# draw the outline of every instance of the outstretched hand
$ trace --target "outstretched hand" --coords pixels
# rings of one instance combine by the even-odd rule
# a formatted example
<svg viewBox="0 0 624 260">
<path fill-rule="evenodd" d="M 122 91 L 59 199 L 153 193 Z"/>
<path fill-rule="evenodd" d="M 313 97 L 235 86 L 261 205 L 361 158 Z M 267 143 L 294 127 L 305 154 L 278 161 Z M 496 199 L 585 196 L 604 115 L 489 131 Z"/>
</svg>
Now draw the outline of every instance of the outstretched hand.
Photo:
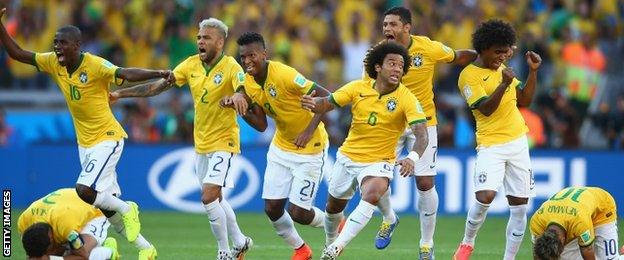
<svg viewBox="0 0 624 260">
<path fill-rule="evenodd" d="M 109 92 L 109 104 L 112 105 L 116 103 L 119 99 L 120 98 L 118 93 L 116 92 Z"/>
<path fill-rule="evenodd" d="M 315 98 L 316 92 L 314 89 L 310 94 L 303 95 L 301 99 L 301 103 L 303 108 L 311 111 L 315 113 L 319 113 L 318 112 L 316 105 L 317 98 Z"/>
<path fill-rule="evenodd" d="M 408 158 L 404 158 L 402 159 L 397 161 L 396 164 L 401 166 L 399 170 L 401 176 L 404 177 L 408 177 L 414 174 L 414 167 L 415 163 L 412 159 Z"/>
</svg>

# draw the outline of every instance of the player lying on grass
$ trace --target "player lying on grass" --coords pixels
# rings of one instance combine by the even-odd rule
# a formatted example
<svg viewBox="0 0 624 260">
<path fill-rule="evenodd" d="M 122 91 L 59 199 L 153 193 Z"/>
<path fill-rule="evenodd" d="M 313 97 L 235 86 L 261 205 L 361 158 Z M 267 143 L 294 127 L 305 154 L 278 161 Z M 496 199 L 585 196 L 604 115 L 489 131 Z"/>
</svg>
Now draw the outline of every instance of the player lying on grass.
<svg viewBox="0 0 624 260">
<path fill-rule="evenodd" d="M 624 259 L 618 251 L 618 239 L 616 205 L 613 197 L 605 190 L 595 187 L 569 187 L 558 192 L 540 206 L 531 218 L 530 229 L 532 237 L 534 258 L 540 260 L 552 260 L 556 259 L 569 260 L 583 259 L 588 260 L 598 259 L 603 260 Z"/>
<path fill-rule="evenodd" d="M 18 231 L 21 235 L 24 249 L 29 259 L 94 259 L 98 260 L 111 259 L 118 259 L 117 243 L 114 238 L 107 238 L 107 231 L 110 224 L 100 210 L 86 203 L 80 199 L 74 189 L 59 189 L 32 203 L 20 216 L 18 220 Z"/>
</svg>

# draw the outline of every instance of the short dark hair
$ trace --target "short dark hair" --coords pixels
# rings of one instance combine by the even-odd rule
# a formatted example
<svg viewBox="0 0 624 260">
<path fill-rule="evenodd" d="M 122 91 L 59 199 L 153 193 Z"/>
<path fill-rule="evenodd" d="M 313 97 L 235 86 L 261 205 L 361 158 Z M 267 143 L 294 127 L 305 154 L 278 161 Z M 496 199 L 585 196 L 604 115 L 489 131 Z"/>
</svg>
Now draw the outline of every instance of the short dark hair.
<svg viewBox="0 0 624 260">
<path fill-rule="evenodd" d="M 239 46 L 246 45 L 253 43 L 259 43 L 264 48 L 266 48 L 264 39 L 262 35 L 256 32 L 245 32 L 237 39 L 237 43 Z"/>
<path fill-rule="evenodd" d="M 405 24 L 411 24 L 412 22 L 411 15 L 412 17 L 410 10 L 406 8 L 401 6 L 396 6 L 398 7 L 393 7 L 389 9 L 384 12 L 384 17 L 388 15 L 395 15 L 399 16 L 402 23 Z"/>
<path fill-rule="evenodd" d="M 404 62 L 403 73 L 406 74 L 410 66 L 410 57 L 408 53 L 406 48 L 402 45 L 389 41 L 382 41 L 376 45 L 371 48 L 367 53 L 364 61 L 366 74 L 367 73 L 371 78 L 376 79 L 377 77 L 377 72 L 375 69 L 375 65 L 382 65 L 386 55 L 391 54 L 398 54 L 403 56 Z"/>
<path fill-rule="evenodd" d="M 46 252 L 51 243 L 49 233 L 52 228 L 48 223 L 39 222 L 32 225 L 25 230 L 22 237 L 22 242 L 24 249 L 26 253 L 29 257 L 39 257 L 43 256 Z"/>
<path fill-rule="evenodd" d="M 79 28 L 75 26 L 71 25 L 66 25 L 58 29 L 58 33 L 62 33 L 68 36 L 69 40 L 74 41 L 80 42 L 82 38 L 81 32 Z"/>
<path fill-rule="evenodd" d="M 541 260 L 554 260 L 559 259 L 560 254 L 563 248 L 563 244 L 558 238 L 556 231 L 552 229 L 547 229 L 542 235 L 535 240 L 533 251 L 534 252 L 534 256 Z"/>
<path fill-rule="evenodd" d="M 477 29 L 472 35 L 472 43 L 475 50 L 479 53 L 493 46 L 513 46 L 516 41 L 516 34 L 514 28 L 510 24 L 505 22 L 501 20 L 488 20 L 488 21 L 481 23 Z"/>
</svg>

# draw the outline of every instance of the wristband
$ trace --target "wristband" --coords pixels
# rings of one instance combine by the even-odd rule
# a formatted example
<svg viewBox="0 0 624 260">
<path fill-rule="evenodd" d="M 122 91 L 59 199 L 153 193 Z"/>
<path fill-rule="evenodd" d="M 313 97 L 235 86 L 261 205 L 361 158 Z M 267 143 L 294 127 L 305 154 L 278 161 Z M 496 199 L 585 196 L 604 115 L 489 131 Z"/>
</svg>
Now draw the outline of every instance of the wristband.
<svg viewBox="0 0 624 260">
<path fill-rule="evenodd" d="M 407 158 L 411 159 L 415 164 L 419 159 L 420 157 L 417 152 L 413 151 L 410 151 L 406 157 Z"/>
</svg>

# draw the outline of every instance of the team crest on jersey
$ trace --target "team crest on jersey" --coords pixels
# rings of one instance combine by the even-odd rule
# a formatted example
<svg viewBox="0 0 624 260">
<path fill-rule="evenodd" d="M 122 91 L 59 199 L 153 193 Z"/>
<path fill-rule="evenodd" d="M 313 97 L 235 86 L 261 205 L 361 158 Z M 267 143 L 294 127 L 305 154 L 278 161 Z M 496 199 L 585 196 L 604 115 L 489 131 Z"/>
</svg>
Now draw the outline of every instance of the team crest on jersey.
<svg viewBox="0 0 624 260">
<path fill-rule="evenodd" d="M 413 56 L 412 61 L 412 66 L 417 67 L 418 67 L 422 66 L 423 62 L 423 58 L 422 54 L 417 54 Z"/>
<path fill-rule="evenodd" d="M 387 102 L 386 106 L 388 110 L 388 111 L 393 112 L 397 107 L 397 103 L 396 99 L 392 98 L 390 98 Z"/>
<path fill-rule="evenodd" d="M 465 85 L 463 89 L 463 93 L 466 99 L 470 98 L 472 96 L 472 92 L 469 86 L 470 85 Z"/>
<path fill-rule="evenodd" d="M 272 85 L 269 85 L 268 90 L 270 96 L 274 98 L 277 96 L 277 92 L 274 86 L 275 85 L 270 84 Z"/>
<path fill-rule="evenodd" d="M 219 72 L 217 73 L 216 73 L 213 79 L 213 81 L 216 85 L 220 85 L 222 83 L 223 79 L 223 73 Z"/>
<path fill-rule="evenodd" d="M 88 79 L 86 72 L 82 72 L 79 74 L 79 78 L 80 82 L 84 84 L 85 83 L 89 80 Z"/>
</svg>

